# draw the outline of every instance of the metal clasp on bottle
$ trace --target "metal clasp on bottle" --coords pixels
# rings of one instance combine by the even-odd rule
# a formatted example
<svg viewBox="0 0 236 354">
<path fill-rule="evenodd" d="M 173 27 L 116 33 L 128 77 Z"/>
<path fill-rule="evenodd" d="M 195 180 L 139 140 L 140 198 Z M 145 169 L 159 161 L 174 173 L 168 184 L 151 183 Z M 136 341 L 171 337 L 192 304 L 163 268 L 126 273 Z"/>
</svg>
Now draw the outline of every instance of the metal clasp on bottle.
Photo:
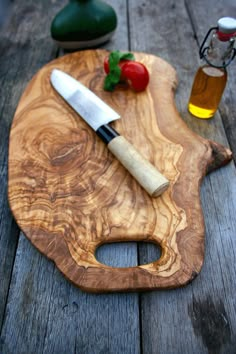
<svg viewBox="0 0 236 354">
<path fill-rule="evenodd" d="M 205 37 L 200 47 L 199 52 L 200 59 L 204 59 L 210 66 L 217 68 L 225 68 L 231 63 L 234 58 L 236 54 L 236 49 L 233 47 L 231 51 L 231 56 L 228 60 L 227 62 L 223 61 L 223 64 L 219 66 L 217 65 L 212 64 L 208 59 L 207 56 L 207 52 L 210 47 L 208 46 L 204 47 L 205 44 L 212 31 L 216 31 L 220 28 L 216 27 L 211 27 L 213 28 L 210 28 Z"/>
</svg>

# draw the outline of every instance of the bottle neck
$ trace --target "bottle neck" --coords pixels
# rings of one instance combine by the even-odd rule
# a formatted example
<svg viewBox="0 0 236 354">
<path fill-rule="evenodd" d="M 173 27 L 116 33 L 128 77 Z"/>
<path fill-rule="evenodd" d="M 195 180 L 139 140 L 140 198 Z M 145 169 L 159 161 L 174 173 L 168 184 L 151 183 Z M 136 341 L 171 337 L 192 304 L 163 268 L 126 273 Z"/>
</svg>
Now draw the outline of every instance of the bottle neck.
<svg viewBox="0 0 236 354">
<path fill-rule="evenodd" d="M 234 48 L 235 40 L 235 33 L 228 34 L 220 32 L 217 27 L 210 29 L 201 46 L 200 51 L 200 58 L 203 59 L 210 65 L 217 68 L 226 68 L 231 62 L 234 58 L 236 54 L 236 49 Z M 211 31 L 211 37 L 209 35 Z"/>
</svg>

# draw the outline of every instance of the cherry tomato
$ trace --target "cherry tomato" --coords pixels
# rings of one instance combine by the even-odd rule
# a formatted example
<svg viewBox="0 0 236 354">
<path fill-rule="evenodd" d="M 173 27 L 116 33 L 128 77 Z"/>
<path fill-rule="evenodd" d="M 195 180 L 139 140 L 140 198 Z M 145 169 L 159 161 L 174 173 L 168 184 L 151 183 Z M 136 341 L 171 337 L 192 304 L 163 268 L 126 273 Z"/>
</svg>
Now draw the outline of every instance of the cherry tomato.
<svg viewBox="0 0 236 354">
<path fill-rule="evenodd" d="M 104 62 L 104 70 L 107 75 L 109 72 L 109 57 L 105 57 Z"/>
<path fill-rule="evenodd" d="M 119 81 L 120 82 L 127 82 L 132 89 L 137 92 L 139 92 L 145 90 L 149 82 L 149 74 L 147 69 L 142 63 L 134 61 L 135 60 L 129 60 L 123 59 L 125 60 L 120 60 L 119 64 L 118 64 L 121 70 L 121 75 Z M 108 74 L 110 73 L 109 64 L 109 56 L 107 56 L 104 60 L 104 71 Z"/>
<path fill-rule="evenodd" d="M 149 82 L 149 75 L 148 71 L 144 65 L 142 63 L 134 61 L 125 61 L 127 62 L 123 64 L 122 69 L 122 74 L 133 90 L 137 91 L 137 92 L 145 90 Z"/>
</svg>

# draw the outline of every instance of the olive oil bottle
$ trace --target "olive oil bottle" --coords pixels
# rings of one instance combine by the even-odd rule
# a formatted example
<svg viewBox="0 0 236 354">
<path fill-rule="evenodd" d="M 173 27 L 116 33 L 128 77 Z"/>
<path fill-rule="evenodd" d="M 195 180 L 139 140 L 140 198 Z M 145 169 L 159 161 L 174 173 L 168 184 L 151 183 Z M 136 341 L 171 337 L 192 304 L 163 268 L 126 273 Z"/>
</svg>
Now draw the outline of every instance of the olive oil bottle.
<svg viewBox="0 0 236 354">
<path fill-rule="evenodd" d="M 202 64 L 197 71 L 194 80 L 188 105 L 188 109 L 191 114 L 199 118 L 206 119 L 213 117 L 218 107 L 227 82 L 227 73 L 226 68 L 231 62 L 235 56 L 236 52 L 235 46 L 236 30 L 236 19 L 225 17 L 218 20 L 218 26 L 210 29 L 207 34 L 200 48 L 200 57 L 202 60 Z"/>
</svg>

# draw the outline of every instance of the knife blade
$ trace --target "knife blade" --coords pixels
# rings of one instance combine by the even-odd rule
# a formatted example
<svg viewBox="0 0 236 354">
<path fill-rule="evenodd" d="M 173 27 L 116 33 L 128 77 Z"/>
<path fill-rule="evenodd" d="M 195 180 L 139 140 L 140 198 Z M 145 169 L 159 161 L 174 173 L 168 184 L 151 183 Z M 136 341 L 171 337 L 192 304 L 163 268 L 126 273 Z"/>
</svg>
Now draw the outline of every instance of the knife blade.
<svg viewBox="0 0 236 354">
<path fill-rule="evenodd" d="M 131 143 L 130 143 L 113 128 L 108 123 L 120 118 L 120 115 L 116 112 L 90 90 L 77 80 L 66 73 L 58 69 L 52 69 L 50 80 L 53 87 L 68 104 L 79 114 L 104 142 L 112 153 L 148 193 L 152 197 L 156 197 L 162 194 L 169 186 L 169 182 L 166 177 L 161 174 L 156 167 L 155 167 L 138 152 Z"/>
</svg>

